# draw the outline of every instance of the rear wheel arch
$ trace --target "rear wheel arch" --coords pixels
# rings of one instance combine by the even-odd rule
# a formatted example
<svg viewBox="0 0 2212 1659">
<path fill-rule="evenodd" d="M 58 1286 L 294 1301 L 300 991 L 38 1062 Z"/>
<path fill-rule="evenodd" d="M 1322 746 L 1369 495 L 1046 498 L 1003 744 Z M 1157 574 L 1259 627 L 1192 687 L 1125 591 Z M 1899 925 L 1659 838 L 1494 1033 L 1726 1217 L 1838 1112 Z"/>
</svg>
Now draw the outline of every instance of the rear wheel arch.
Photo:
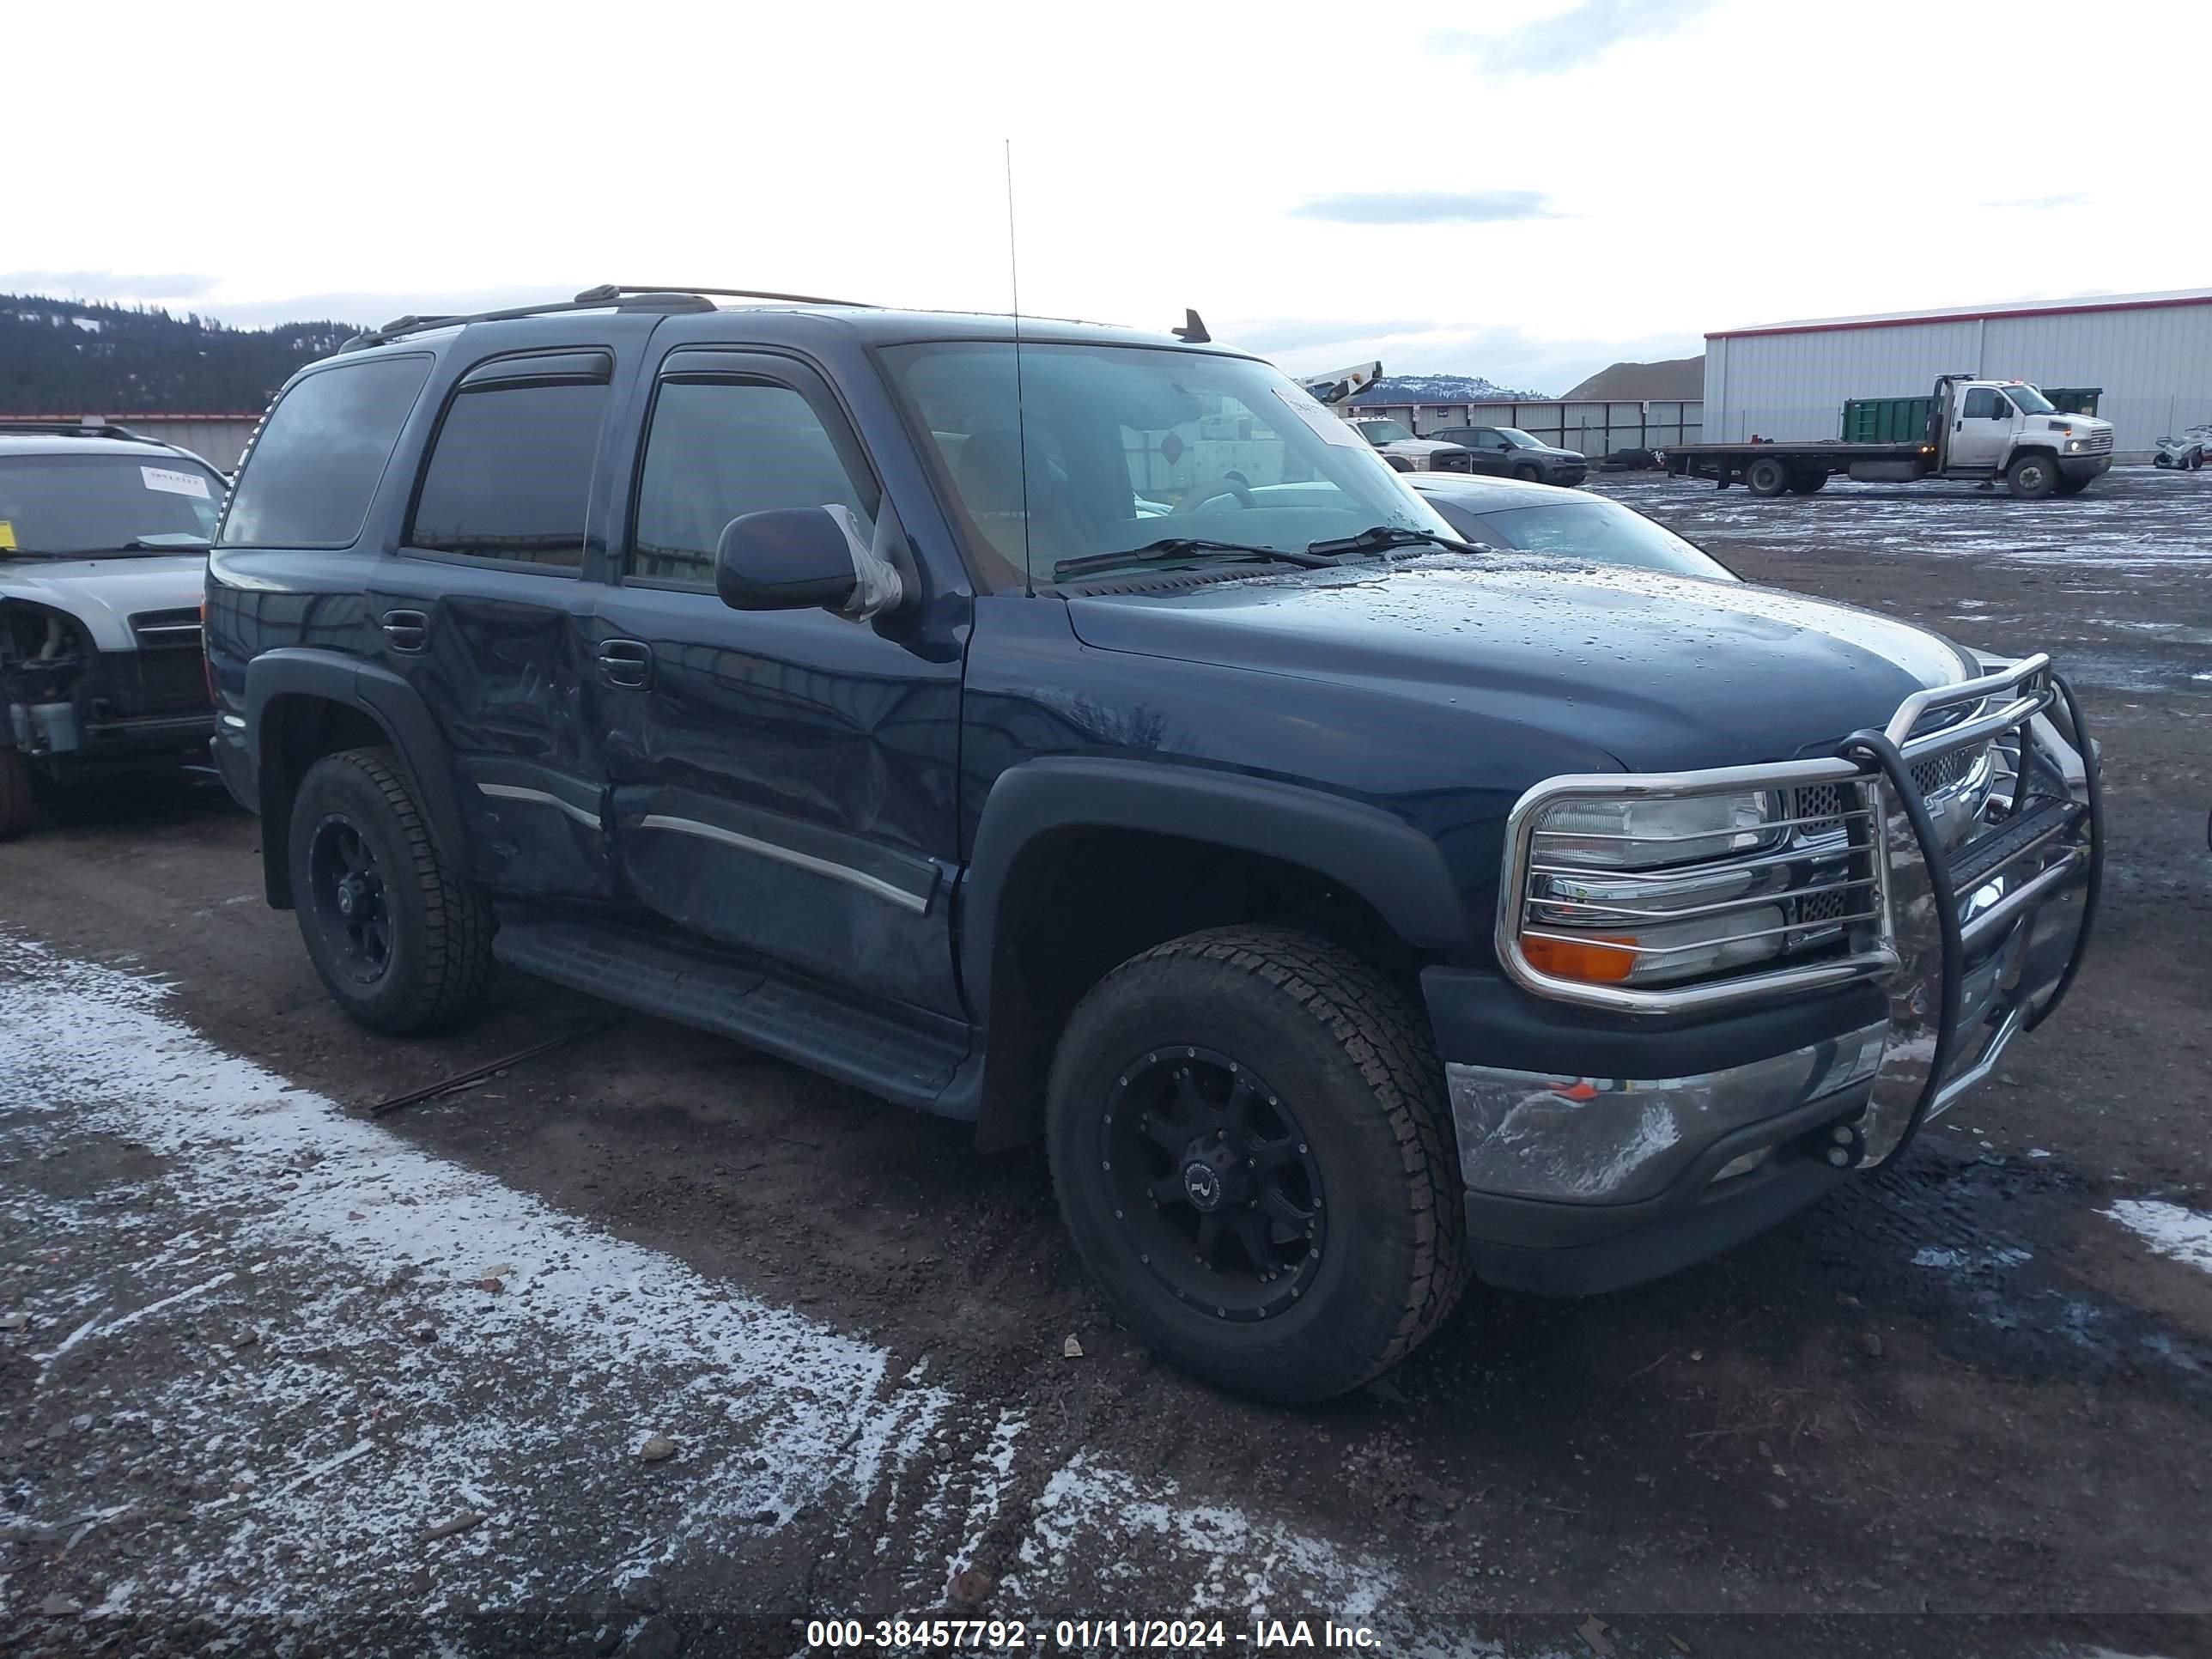
<svg viewBox="0 0 2212 1659">
<path fill-rule="evenodd" d="M 325 756 L 363 747 L 388 747 L 424 814 L 429 835 L 444 864 L 458 872 L 468 869 L 466 831 L 454 793 L 449 750 L 422 699 L 398 675 L 337 653 L 301 649 L 274 651 L 253 659 L 246 675 L 247 729 L 252 744 L 257 805 L 264 826 L 263 851 L 265 896 L 273 907 L 289 909 L 294 902 L 288 828 L 294 799 L 307 771 Z"/>
</svg>

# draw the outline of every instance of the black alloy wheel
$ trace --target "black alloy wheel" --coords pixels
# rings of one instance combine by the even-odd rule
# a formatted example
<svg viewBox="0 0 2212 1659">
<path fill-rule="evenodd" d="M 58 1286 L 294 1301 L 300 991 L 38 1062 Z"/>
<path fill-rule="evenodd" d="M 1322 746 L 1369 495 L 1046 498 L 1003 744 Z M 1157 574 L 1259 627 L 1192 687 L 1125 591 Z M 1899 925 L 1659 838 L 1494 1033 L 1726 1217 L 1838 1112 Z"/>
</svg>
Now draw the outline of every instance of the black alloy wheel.
<svg viewBox="0 0 2212 1659">
<path fill-rule="evenodd" d="M 308 872 L 309 897 L 337 951 L 337 966 L 355 982 L 368 987 L 381 980 L 392 963 L 392 924 L 383 875 L 374 851 L 358 827 L 341 815 L 324 816 L 312 833 Z"/>
<path fill-rule="evenodd" d="M 1135 1058 L 1115 1085 L 1102 1121 L 1102 1162 L 1113 1186 L 1116 1215 L 1144 1265 L 1176 1298 L 1224 1321 L 1253 1321 L 1281 1314 L 1310 1285 L 1326 1247 L 1326 1212 L 1321 1170 L 1291 1105 L 1256 1074 L 1215 1050 L 1187 1046 Z"/>
</svg>

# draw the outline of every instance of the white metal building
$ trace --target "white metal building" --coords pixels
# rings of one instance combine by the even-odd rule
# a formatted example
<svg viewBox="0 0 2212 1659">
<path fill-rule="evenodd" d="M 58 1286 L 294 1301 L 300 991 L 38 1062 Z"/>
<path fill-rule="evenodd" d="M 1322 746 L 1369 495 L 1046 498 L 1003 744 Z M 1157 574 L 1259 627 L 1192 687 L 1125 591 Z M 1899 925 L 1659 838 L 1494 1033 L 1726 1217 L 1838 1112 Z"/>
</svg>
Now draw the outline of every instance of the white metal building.
<svg viewBox="0 0 2212 1659">
<path fill-rule="evenodd" d="M 2159 437 L 2212 418 L 2212 289 L 2158 294 L 2024 302 L 1782 324 L 1708 333 L 1705 373 L 1705 437 L 1711 441 L 1743 441 L 1753 434 L 1782 441 L 1835 438 L 1846 399 L 1925 394 L 1942 373 L 1968 373 L 1984 379 L 2020 379 L 2045 387 L 2102 388 L 2095 413 L 2114 423 L 2116 453 L 2144 455 Z"/>
</svg>

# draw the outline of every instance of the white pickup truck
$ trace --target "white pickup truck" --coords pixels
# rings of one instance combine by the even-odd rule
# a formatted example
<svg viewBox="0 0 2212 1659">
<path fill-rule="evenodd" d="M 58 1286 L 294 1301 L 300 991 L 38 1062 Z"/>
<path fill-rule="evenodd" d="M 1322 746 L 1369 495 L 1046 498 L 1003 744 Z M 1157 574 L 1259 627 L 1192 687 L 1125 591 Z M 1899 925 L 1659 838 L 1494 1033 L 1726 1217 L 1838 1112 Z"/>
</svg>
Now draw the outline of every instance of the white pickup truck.
<svg viewBox="0 0 2212 1659">
<path fill-rule="evenodd" d="M 1666 465 L 1675 476 L 1711 477 L 1721 489 L 1740 481 L 1756 496 L 1814 493 L 1835 474 L 1859 482 L 1914 482 L 1931 477 L 2003 482 L 2015 498 L 2033 499 L 2076 495 L 2111 466 L 2114 431 L 2110 423 L 2094 416 L 2061 412 L 2032 385 L 1948 374 L 1939 377 L 1926 408 L 1923 428 L 1899 441 L 1774 441 L 1755 437 L 1745 442 L 1674 445 L 1665 450 Z"/>
</svg>

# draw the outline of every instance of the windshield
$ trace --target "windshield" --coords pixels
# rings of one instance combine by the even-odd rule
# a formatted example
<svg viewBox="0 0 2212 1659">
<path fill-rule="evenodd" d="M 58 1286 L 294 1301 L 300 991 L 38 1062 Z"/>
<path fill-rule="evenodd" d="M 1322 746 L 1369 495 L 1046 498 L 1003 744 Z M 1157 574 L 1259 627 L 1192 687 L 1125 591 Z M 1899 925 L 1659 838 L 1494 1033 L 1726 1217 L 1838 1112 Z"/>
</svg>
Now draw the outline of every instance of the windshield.
<svg viewBox="0 0 2212 1659">
<path fill-rule="evenodd" d="M 0 556 L 200 551 L 209 544 L 223 498 L 222 481 L 197 461 L 150 447 L 146 458 L 112 453 L 78 454 L 42 453 L 0 456 Z"/>
<path fill-rule="evenodd" d="M 1499 436 L 1510 447 L 1522 448 L 1540 448 L 1544 447 L 1540 441 L 1521 429 L 1508 428 L 1494 428 Z"/>
<path fill-rule="evenodd" d="M 1356 426 L 1369 443 L 1377 445 L 1410 440 L 1415 435 L 1403 424 L 1390 420 L 1371 419 L 1357 422 Z"/>
<path fill-rule="evenodd" d="M 1128 565 L 1175 562 L 1157 546 L 1164 540 L 1211 541 L 1302 556 L 1310 544 L 1382 526 L 1449 537 L 1449 528 L 1410 492 L 1354 429 L 1267 364 L 1247 359 L 1164 348 L 1024 343 L 1017 401 L 1015 350 L 1010 343 L 932 343 L 890 347 L 882 354 L 920 428 L 929 434 L 945 494 L 957 506 L 977 580 L 995 592 L 1051 584 L 1055 565 L 1152 549 Z M 1218 550 L 1192 550 L 1190 562 L 1235 556 Z"/>
<path fill-rule="evenodd" d="M 2006 393 L 2022 411 L 2028 414 L 2043 414 L 2054 412 L 2055 405 L 2034 387 L 2022 384 L 2005 387 Z"/>
<path fill-rule="evenodd" d="M 1592 496 L 1582 496 L 1554 503 L 1480 513 L 1481 521 L 1491 533 L 1486 539 L 1498 540 L 1518 550 L 1588 558 L 1596 561 L 1726 580 L 1739 580 L 1729 570 L 1692 544 L 1657 523 L 1611 501 Z"/>
</svg>

